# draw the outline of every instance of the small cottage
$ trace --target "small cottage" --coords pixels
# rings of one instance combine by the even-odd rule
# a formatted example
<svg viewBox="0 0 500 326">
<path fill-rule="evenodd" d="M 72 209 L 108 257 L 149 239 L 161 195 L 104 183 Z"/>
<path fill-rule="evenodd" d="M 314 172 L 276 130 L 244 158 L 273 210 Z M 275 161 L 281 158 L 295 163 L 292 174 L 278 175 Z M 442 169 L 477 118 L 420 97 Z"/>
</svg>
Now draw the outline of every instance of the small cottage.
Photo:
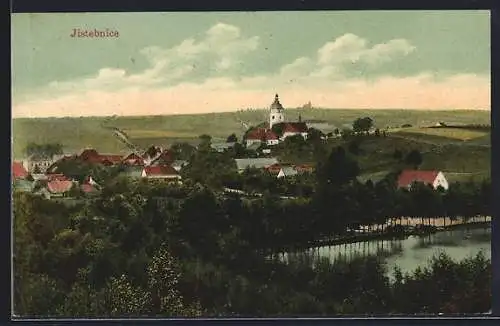
<svg viewBox="0 0 500 326">
<path fill-rule="evenodd" d="M 446 190 L 450 189 L 449 188 L 449 184 L 443 173 L 439 171 L 432 171 L 410 170 L 404 170 L 399 176 L 397 181 L 398 187 L 403 188 L 411 189 L 411 185 L 414 183 L 423 183 L 431 186 L 435 189 L 441 187 Z"/>
</svg>

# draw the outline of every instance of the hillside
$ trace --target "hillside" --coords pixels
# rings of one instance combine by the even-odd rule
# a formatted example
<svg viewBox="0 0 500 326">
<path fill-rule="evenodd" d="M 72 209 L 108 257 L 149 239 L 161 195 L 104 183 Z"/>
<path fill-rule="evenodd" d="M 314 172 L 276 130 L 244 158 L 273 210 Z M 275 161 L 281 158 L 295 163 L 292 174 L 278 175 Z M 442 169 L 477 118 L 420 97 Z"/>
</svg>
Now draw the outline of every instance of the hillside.
<svg viewBox="0 0 500 326">
<path fill-rule="evenodd" d="M 198 136 L 202 134 L 208 134 L 216 139 L 225 139 L 229 134 L 235 133 L 240 137 L 244 131 L 241 120 L 251 125 L 255 125 L 267 120 L 267 110 L 248 111 L 191 115 L 149 116 L 135 117 L 117 117 L 109 124 L 123 130 L 133 139 L 134 143 L 141 147 L 145 147 L 153 143 L 166 146 L 178 141 L 196 141 Z M 77 118 L 43 118 L 31 119 L 25 118 L 13 120 L 13 152 L 15 159 L 23 156 L 23 150 L 29 142 L 46 143 L 58 142 L 62 144 L 66 152 L 73 152 L 78 151 L 87 146 L 91 146 L 102 152 L 126 152 L 126 148 L 114 137 L 109 130 L 102 128 L 101 124 L 109 118 L 105 117 L 81 117 Z M 411 110 L 379 110 L 329 109 L 287 109 L 286 114 L 288 120 L 297 120 L 300 113 L 304 120 L 324 121 L 339 127 L 350 124 L 357 118 L 367 116 L 371 117 L 378 128 L 393 127 L 398 127 L 404 124 L 409 124 L 413 126 L 425 126 L 432 125 L 439 121 L 445 121 L 451 123 L 480 124 L 490 124 L 490 111 L 433 111 Z"/>
</svg>

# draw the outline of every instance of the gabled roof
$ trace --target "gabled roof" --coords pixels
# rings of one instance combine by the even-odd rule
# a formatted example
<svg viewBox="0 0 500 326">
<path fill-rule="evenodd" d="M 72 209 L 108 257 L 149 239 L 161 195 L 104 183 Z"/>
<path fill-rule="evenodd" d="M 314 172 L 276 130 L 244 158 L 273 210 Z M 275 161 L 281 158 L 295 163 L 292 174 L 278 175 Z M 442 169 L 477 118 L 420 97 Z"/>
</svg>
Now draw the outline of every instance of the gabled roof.
<svg viewBox="0 0 500 326">
<path fill-rule="evenodd" d="M 142 161 L 142 157 L 141 157 L 135 153 L 132 153 L 128 155 L 122 160 L 134 160 L 141 159 Z"/>
<path fill-rule="evenodd" d="M 163 165 L 161 166 L 148 166 L 144 168 L 145 175 L 148 176 L 177 176 L 178 172 L 172 167 L 168 165 Z"/>
<path fill-rule="evenodd" d="M 413 182 L 419 182 L 427 184 L 432 184 L 435 180 L 439 173 L 439 171 L 430 171 L 410 170 L 405 170 L 399 175 L 398 182 L 398 187 L 406 187 L 410 186 Z"/>
<path fill-rule="evenodd" d="M 248 140 L 265 140 L 266 138 L 266 134 L 267 130 L 264 128 L 254 128 L 247 133 L 246 138 Z"/>
<path fill-rule="evenodd" d="M 63 193 L 68 191 L 72 188 L 73 184 L 73 182 L 68 180 L 54 180 L 47 183 L 47 189 L 52 193 Z"/>
<path fill-rule="evenodd" d="M 290 133 L 304 133 L 308 131 L 307 124 L 303 122 L 285 122 L 283 128 L 283 133 L 287 132 Z"/>
<path fill-rule="evenodd" d="M 282 174 L 284 176 L 293 176 L 298 174 L 297 170 L 292 166 L 285 166 L 280 170 L 280 174 Z"/>
<path fill-rule="evenodd" d="M 263 141 L 272 140 L 278 140 L 279 138 L 272 130 L 264 128 L 255 128 L 253 129 L 247 133 L 246 138 L 248 140 L 259 140 Z"/>
<path fill-rule="evenodd" d="M 79 157 L 83 160 L 87 160 L 91 158 L 96 158 L 100 155 L 99 154 L 95 149 L 87 149 L 83 150 Z"/>
<path fill-rule="evenodd" d="M 28 176 L 28 173 L 21 162 L 13 161 L 12 164 L 12 177 L 15 179 L 20 178 L 24 178 Z"/>
</svg>

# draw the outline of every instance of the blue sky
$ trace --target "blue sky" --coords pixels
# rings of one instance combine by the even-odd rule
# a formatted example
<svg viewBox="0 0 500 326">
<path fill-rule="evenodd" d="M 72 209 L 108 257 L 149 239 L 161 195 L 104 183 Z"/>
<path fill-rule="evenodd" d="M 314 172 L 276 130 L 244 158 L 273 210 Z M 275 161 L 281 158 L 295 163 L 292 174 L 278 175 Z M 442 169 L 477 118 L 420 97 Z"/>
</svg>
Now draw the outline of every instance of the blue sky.
<svg viewBox="0 0 500 326">
<path fill-rule="evenodd" d="M 12 14 L 13 86 L 13 116 L 133 115 L 229 111 L 249 107 L 264 107 L 270 104 L 276 92 L 280 93 L 284 106 L 294 107 L 310 101 L 316 106 L 332 108 L 490 109 L 490 42 L 489 11 L 365 11 L 359 12 L 337 11 L 314 12 L 195 13 L 124 13 Z M 117 31 L 120 36 L 111 38 L 73 38 L 69 35 L 76 27 L 83 30 L 106 29 Z"/>
</svg>

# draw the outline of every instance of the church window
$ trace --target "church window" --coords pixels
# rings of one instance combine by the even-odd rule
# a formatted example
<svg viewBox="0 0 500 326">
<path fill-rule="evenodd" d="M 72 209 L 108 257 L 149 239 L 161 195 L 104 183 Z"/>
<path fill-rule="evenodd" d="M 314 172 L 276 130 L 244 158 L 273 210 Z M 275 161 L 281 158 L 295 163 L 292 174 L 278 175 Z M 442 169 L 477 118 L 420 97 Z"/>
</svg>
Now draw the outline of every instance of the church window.
<svg viewBox="0 0 500 326">
<path fill-rule="evenodd" d="M 273 121 L 275 118 L 274 114 L 272 117 Z"/>
</svg>

